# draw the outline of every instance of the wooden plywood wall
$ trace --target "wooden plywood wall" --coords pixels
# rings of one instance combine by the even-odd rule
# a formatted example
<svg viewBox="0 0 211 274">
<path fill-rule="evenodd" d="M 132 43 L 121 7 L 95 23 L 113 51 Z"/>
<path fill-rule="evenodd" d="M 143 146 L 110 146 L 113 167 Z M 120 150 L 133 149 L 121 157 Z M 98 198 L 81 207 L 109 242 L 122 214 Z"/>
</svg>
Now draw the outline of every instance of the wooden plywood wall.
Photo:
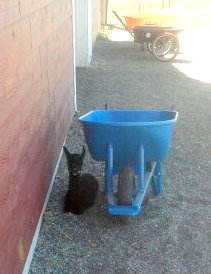
<svg viewBox="0 0 211 274">
<path fill-rule="evenodd" d="M 0 274 L 17 274 L 22 272 L 31 242 L 59 154 L 72 116 L 74 112 L 73 61 L 72 16 L 71 0 L 1 0 L 0 5 L 0 137 L 0 262 Z"/>
</svg>

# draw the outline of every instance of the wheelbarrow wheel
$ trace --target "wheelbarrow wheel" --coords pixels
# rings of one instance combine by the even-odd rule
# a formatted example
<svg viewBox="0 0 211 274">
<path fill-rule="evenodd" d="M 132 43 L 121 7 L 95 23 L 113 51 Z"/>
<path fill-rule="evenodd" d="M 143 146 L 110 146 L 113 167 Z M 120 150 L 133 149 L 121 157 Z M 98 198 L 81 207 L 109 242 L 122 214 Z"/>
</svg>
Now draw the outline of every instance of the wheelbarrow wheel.
<svg viewBox="0 0 211 274">
<path fill-rule="evenodd" d="M 130 205 L 132 204 L 132 200 L 135 182 L 135 173 L 132 167 L 127 166 L 121 171 L 120 171 L 118 179 L 118 204 L 121 205 Z"/>
<path fill-rule="evenodd" d="M 155 39 L 152 46 L 152 52 L 153 54 L 158 60 L 163 61 L 170 61 L 174 59 L 177 55 L 179 52 L 179 41 L 177 36 L 171 33 L 163 33 L 159 35 L 155 38 Z"/>
</svg>

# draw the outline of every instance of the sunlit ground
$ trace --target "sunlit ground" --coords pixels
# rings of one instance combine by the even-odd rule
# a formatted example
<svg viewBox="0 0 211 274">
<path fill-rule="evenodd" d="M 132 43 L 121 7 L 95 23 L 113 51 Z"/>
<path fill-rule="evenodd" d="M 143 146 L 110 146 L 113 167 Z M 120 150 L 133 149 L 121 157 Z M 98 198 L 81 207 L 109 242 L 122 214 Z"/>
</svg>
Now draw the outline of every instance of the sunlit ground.
<svg viewBox="0 0 211 274">
<path fill-rule="evenodd" d="M 211 83 L 211 19 L 211 9 L 207 9 L 205 13 L 204 9 L 202 14 L 198 13 L 197 17 L 193 12 L 191 19 L 185 27 L 184 25 L 185 30 L 179 34 L 180 48 L 180 54 L 176 57 L 175 62 L 172 62 L 172 65 L 177 69 L 183 73 L 188 77 L 207 83 Z M 133 38 L 127 31 L 115 29 L 109 32 L 109 39 L 113 41 L 133 41 Z"/>
<path fill-rule="evenodd" d="M 132 36 L 131 37 L 130 33 L 125 30 L 114 29 L 110 31 L 108 31 L 108 36 L 109 40 L 114 41 L 132 41 L 134 40 Z"/>
<path fill-rule="evenodd" d="M 177 55 L 176 62 L 172 64 L 177 69 L 185 74 L 189 77 L 207 83 L 211 83 L 211 68 L 210 70 L 211 62 L 211 37 L 210 33 L 211 33 L 210 29 L 204 27 L 200 27 L 202 28 L 197 28 L 190 30 L 185 31 L 179 35 L 180 43 L 181 54 Z M 190 63 L 181 61 L 186 61 L 190 61 Z"/>
<path fill-rule="evenodd" d="M 207 5 L 202 5 L 200 9 L 190 10 L 189 8 L 189 15 L 187 18 L 187 22 L 186 30 L 179 35 L 181 54 L 176 58 L 178 59 L 191 61 L 191 63 L 172 63 L 177 69 L 185 74 L 189 77 L 206 83 L 211 83 L 211 74 L 210 70 L 211 58 L 211 7 L 207 1 Z"/>
</svg>

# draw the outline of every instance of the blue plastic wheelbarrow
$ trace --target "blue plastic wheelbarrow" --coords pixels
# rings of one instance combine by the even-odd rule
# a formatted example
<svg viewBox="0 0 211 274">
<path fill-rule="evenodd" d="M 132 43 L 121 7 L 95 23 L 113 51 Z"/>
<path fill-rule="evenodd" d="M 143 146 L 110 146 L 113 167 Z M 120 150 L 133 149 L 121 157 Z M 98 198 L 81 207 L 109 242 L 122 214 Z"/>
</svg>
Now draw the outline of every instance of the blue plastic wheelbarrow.
<svg viewBox="0 0 211 274">
<path fill-rule="evenodd" d="M 167 158 L 173 130 L 176 121 L 179 113 L 175 111 L 140 110 L 94 110 L 80 117 L 79 120 L 82 124 L 85 137 L 91 156 L 98 161 L 105 161 L 105 189 L 108 199 L 108 213 L 114 215 L 127 215 L 134 216 L 140 213 L 142 204 L 149 184 L 150 183 L 154 195 L 159 195 L 162 191 L 162 162 Z M 114 186 L 113 179 L 115 175 L 118 175 L 117 193 L 114 195 Z"/>
</svg>

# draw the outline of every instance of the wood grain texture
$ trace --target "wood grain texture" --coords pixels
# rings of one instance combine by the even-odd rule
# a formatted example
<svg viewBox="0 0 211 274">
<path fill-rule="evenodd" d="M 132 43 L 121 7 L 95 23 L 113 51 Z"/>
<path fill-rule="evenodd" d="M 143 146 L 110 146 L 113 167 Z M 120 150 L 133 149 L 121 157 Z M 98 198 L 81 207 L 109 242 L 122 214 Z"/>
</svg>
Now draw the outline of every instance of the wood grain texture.
<svg viewBox="0 0 211 274">
<path fill-rule="evenodd" d="M 44 9 L 40 10 L 39 10 L 31 15 L 30 16 L 31 27 L 32 35 L 32 48 L 35 48 L 39 46 L 43 41 L 47 39 L 47 37 L 57 29 L 64 21 L 68 19 L 70 20 L 71 13 L 70 12 L 71 5 L 70 4 L 71 2 L 66 0 L 62 0 L 60 1 L 52 2 L 51 4 L 47 5 Z"/>
<path fill-rule="evenodd" d="M 41 58 L 41 63 L 42 69 L 44 74 L 47 74 L 49 87 L 49 93 L 57 86 L 58 81 L 66 70 L 68 65 L 73 62 L 72 51 L 73 53 L 72 38 L 72 30 L 71 32 L 72 26 L 67 19 L 62 26 L 45 42 L 40 48 Z"/>
<path fill-rule="evenodd" d="M 20 0 L 20 6 L 24 15 L 20 20 L 0 30 L 0 130 L 1 134 L 0 151 L 0 213 L 1 217 L 0 228 L 0 274 L 13 274 L 21 273 L 23 268 L 37 223 L 46 195 L 51 178 L 72 116 L 74 112 L 73 63 L 72 30 L 71 16 L 66 13 L 65 9 L 71 9 L 69 1 L 42 1 L 30 1 Z M 47 14 L 46 21 L 43 21 L 43 16 Z M 32 2 L 32 6 L 26 4 Z"/>
<path fill-rule="evenodd" d="M 58 2 L 58 0 L 19 0 L 20 2 L 20 8 L 21 16 L 23 17 L 29 15 L 34 12 L 40 10 L 50 4 L 54 2 Z"/>
<path fill-rule="evenodd" d="M 27 71 L 30 64 L 28 60 L 27 61 L 27 56 L 31 56 L 31 44 L 30 23 L 29 18 L 24 19 L 26 20 L 22 20 L 17 23 L 10 26 L 0 31 L 0 77 L 1 92 L 0 93 L 0 106 L 6 103 L 6 100 L 16 94 L 16 89 Z"/>
<path fill-rule="evenodd" d="M 20 13 L 19 4 L 19 0 L 1 0 L 0 3 L 0 30 L 20 19 Z"/>
</svg>

